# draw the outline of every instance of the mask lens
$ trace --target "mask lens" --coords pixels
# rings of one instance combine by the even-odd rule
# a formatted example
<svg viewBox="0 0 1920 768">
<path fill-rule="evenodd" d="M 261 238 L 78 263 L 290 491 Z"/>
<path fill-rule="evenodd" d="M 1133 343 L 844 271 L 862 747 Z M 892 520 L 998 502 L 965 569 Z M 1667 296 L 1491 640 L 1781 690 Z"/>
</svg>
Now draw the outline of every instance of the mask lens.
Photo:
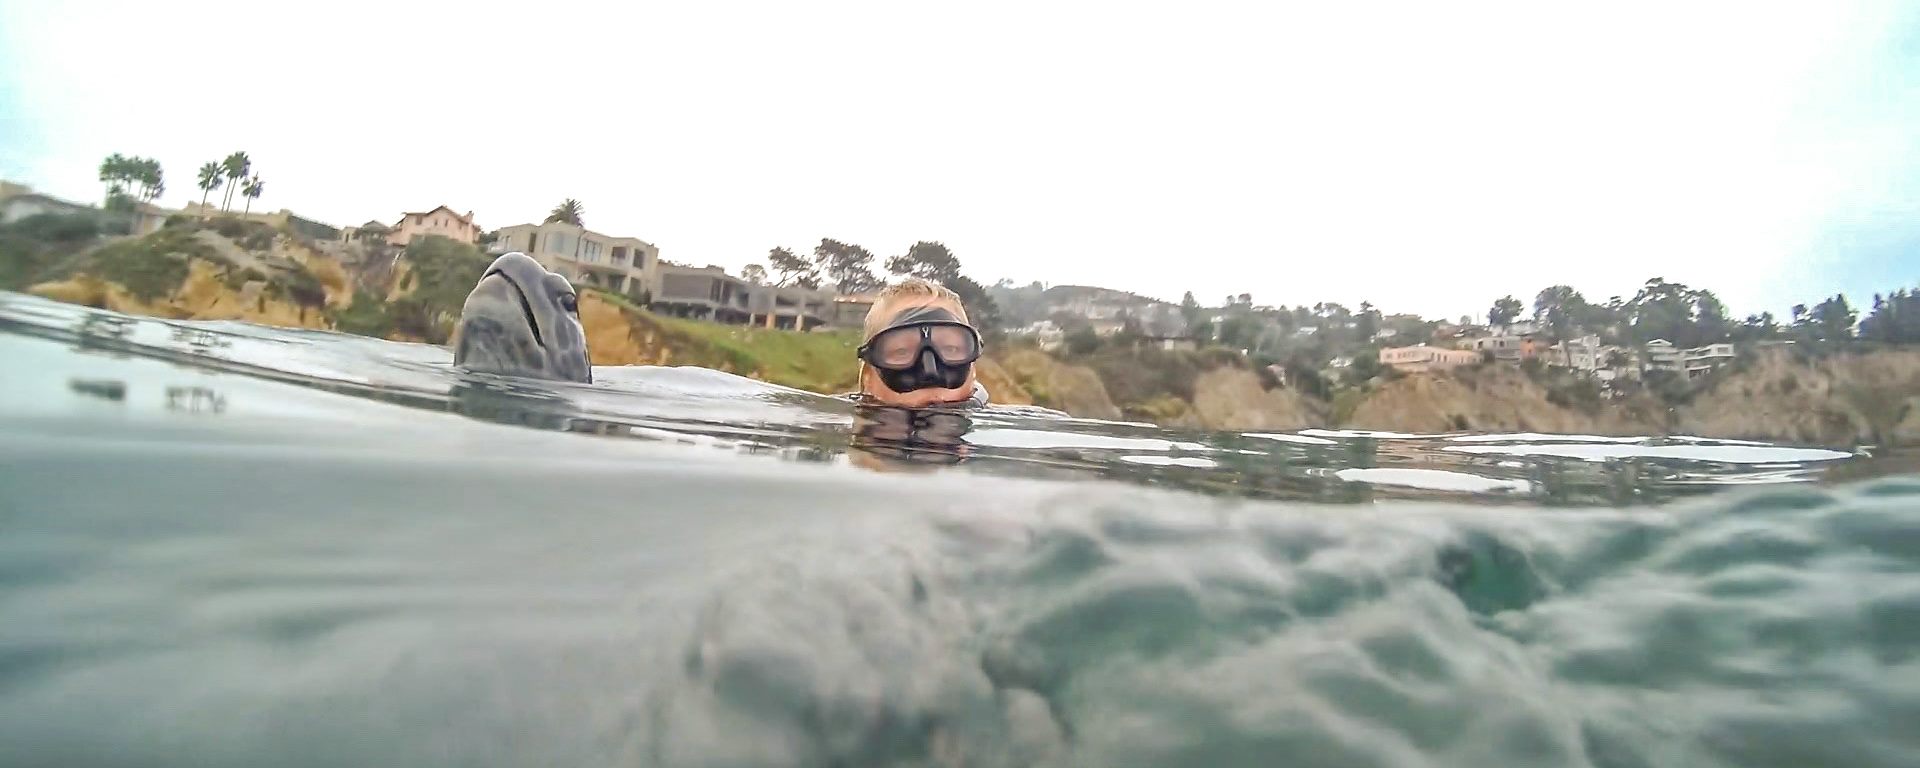
<svg viewBox="0 0 1920 768">
<path fill-rule="evenodd" d="M 921 339 L 920 327 L 904 327 L 882 333 L 873 340 L 871 344 L 874 365 L 901 370 L 915 364 L 919 352 Z"/>
<path fill-rule="evenodd" d="M 941 361 L 949 365 L 960 365 L 972 362 L 977 357 L 978 351 L 977 337 L 968 329 L 960 326 L 944 325 L 930 328 L 930 337 L 933 349 Z"/>
</svg>

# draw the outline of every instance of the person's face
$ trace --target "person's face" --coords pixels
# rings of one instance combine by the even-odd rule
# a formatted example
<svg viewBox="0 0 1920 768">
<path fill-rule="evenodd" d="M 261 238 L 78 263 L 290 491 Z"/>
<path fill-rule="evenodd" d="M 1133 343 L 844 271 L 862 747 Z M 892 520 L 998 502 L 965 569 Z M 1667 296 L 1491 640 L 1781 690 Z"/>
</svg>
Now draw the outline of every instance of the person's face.
<svg viewBox="0 0 1920 768">
<path fill-rule="evenodd" d="M 862 362 L 861 392 L 882 403 L 909 408 L 915 408 L 964 401 L 971 397 L 977 380 L 977 370 L 970 368 L 965 381 L 956 388 L 926 388 L 903 393 L 894 391 L 887 386 L 874 368 Z M 964 309 L 956 302 L 935 297 L 926 297 L 895 301 L 885 306 L 886 316 L 889 320 L 908 310 L 923 307 L 937 307 L 946 309 L 958 316 L 964 316 Z"/>
</svg>

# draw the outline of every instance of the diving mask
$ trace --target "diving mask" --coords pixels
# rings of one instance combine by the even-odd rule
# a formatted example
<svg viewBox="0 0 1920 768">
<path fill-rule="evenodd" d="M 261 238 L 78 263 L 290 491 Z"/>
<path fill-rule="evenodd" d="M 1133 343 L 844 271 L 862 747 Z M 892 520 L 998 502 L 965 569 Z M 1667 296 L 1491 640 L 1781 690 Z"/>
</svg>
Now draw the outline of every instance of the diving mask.
<svg viewBox="0 0 1920 768">
<path fill-rule="evenodd" d="M 857 352 L 859 358 L 876 369 L 882 381 L 888 388 L 901 393 L 930 388 L 954 389 L 965 385 L 973 363 L 981 356 L 982 348 L 978 332 L 948 310 L 938 307 L 917 307 L 903 312 L 886 328 L 873 335 Z"/>
</svg>

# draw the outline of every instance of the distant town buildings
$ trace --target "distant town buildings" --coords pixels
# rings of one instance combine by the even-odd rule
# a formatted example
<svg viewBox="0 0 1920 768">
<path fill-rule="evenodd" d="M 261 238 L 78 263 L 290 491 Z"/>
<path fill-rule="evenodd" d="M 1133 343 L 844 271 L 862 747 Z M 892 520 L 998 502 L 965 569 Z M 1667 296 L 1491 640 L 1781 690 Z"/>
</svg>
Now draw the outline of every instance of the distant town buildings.
<svg viewBox="0 0 1920 768">
<path fill-rule="evenodd" d="M 1010 336 L 1033 338 L 1042 350 L 1052 352 L 1064 346 L 1065 333 L 1053 320 L 1041 320 L 1008 332 Z"/>
<path fill-rule="evenodd" d="M 1046 314 L 1058 327 L 1061 320 L 1070 320 L 1076 325 L 1083 324 L 1092 328 L 1098 336 L 1111 336 L 1131 328 L 1147 338 L 1164 344 L 1186 339 L 1188 328 L 1178 305 L 1126 292 L 1089 286 L 1059 285 L 1046 289 Z"/>
<path fill-rule="evenodd" d="M 1664 371 L 1693 380 L 1704 378 L 1718 368 L 1736 359 L 1735 344 L 1723 342 L 1694 348 L 1680 349 L 1666 339 L 1651 340 L 1639 350 L 1626 346 L 1603 344 L 1599 336 L 1590 334 L 1555 344 L 1543 357 L 1547 363 L 1590 375 L 1604 382 L 1641 378 L 1643 372 Z"/>
</svg>

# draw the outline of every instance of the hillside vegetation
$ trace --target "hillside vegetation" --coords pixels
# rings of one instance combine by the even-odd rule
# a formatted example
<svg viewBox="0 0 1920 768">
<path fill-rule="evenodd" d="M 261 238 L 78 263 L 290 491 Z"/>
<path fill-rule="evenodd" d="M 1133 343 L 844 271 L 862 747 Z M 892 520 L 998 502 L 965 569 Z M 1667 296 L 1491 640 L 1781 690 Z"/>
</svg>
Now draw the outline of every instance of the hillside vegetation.
<svg viewBox="0 0 1920 768">
<path fill-rule="evenodd" d="M 857 387 L 857 362 L 853 351 L 860 345 L 857 331 L 803 332 L 721 324 L 663 316 L 642 309 L 618 294 L 592 289 L 583 290 L 579 309 L 594 365 L 691 365 L 737 373 L 777 384 L 822 393 L 848 392 Z"/>
<path fill-rule="evenodd" d="M 1235 351 L 1179 351 L 1123 340 L 1075 345 L 1057 355 L 1019 344 L 992 343 L 979 371 L 998 403 L 1036 403 L 1083 417 L 1138 420 L 1191 428 L 1273 430 L 1328 426 L 1428 432 L 1468 430 L 1648 434 L 1679 433 L 1834 445 L 1920 443 L 1920 350 L 1909 346 L 1804 344 L 1750 354 L 1700 388 L 1645 385 L 1606 398 L 1592 381 L 1538 365 L 1486 364 L 1433 376 L 1403 376 L 1374 367 L 1370 375 L 1333 383 L 1297 366 L 1285 366 L 1287 382 Z M 445 344 L 453 332 L 463 300 L 492 258 L 474 246 L 434 237 L 419 238 L 404 249 L 316 242 L 251 221 L 176 218 L 158 232 L 138 238 L 106 238 L 86 217 L 38 216 L 0 227 L 0 287 L 118 311 L 175 318 L 231 319 Z M 799 332 L 717 324 L 656 315 L 618 295 L 585 289 L 580 312 L 595 365 L 690 365 L 719 369 L 813 392 L 838 393 L 857 389 L 856 331 Z"/>
</svg>

